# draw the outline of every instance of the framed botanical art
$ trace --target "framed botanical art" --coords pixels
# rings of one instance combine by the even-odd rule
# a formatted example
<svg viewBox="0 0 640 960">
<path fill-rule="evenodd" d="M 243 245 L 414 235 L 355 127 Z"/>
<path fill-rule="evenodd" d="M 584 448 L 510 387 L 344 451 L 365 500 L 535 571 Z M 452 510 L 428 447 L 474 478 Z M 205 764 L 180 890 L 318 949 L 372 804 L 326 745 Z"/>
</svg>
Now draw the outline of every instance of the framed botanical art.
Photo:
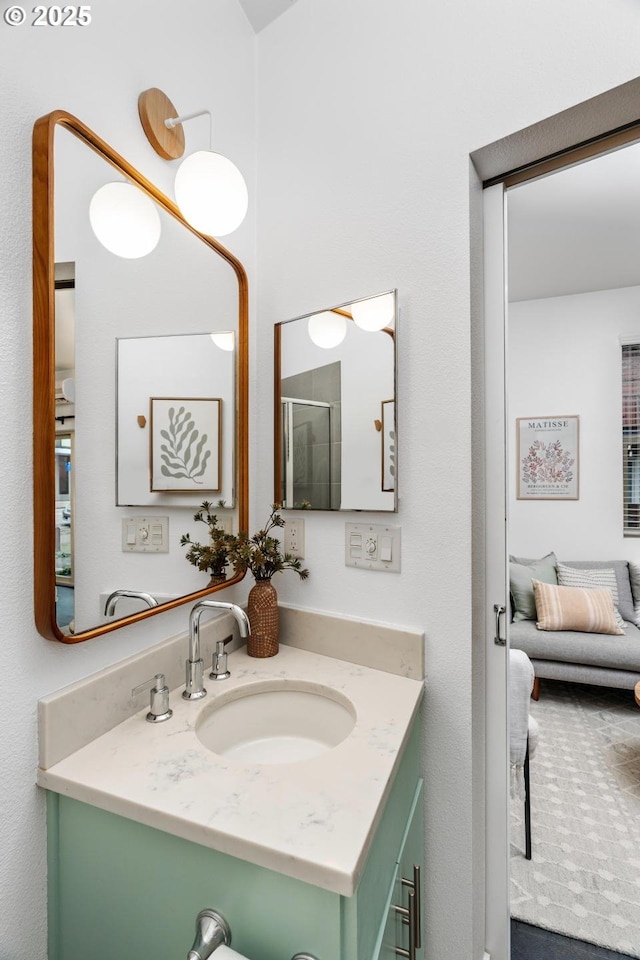
<svg viewBox="0 0 640 960">
<path fill-rule="evenodd" d="M 179 398 L 151 397 L 150 402 L 151 437 L 150 456 L 150 488 L 152 492 L 199 493 L 215 493 L 221 490 L 221 426 L 222 398 Z"/>
<path fill-rule="evenodd" d="M 517 449 L 517 499 L 522 500 L 579 500 L 579 416 L 572 416 L 522 417 L 516 419 Z"/>
</svg>

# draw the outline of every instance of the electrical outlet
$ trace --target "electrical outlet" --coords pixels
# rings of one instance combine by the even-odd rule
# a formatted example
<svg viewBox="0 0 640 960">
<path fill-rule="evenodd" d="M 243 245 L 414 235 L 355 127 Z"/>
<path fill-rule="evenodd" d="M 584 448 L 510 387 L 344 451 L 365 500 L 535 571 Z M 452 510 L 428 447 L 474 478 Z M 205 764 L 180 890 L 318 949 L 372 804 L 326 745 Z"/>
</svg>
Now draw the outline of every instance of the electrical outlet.
<svg viewBox="0 0 640 960">
<path fill-rule="evenodd" d="M 284 534 L 284 550 L 295 558 L 304 559 L 305 540 L 304 525 L 304 520 L 300 519 L 287 519 L 285 523 Z"/>
</svg>

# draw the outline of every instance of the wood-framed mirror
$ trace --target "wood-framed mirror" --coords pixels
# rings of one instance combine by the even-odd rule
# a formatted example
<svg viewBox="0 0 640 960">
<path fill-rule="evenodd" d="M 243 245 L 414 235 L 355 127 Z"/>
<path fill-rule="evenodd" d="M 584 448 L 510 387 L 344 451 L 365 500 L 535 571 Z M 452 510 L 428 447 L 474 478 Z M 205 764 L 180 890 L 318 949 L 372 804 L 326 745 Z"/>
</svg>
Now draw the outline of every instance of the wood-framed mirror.
<svg viewBox="0 0 640 960">
<path fill-rule="evenodd" d="M 202 501 L 210 501 L 221 524 L 229 531 L 248 530 L 248 283 L 243 265 L 217 241 L 192 229 L 174 203 L 79 119 L 59 109 L 37 120 L 33 134 L 34 546 L 35 622 L 41 636 L 68 643 L 87 640 L 202 597 L 239 581 L 243 575 L 231 576 L 222 584 L 210 585 L 208 575 L 186 562 L 181 534 L 207 542 L 207 530 L 193 522 Z M 98 187 L 114 180 L 131 186 L 151 201 L 160 221 L 160 239 L 147 257 L 118 257 L 99 241 L 89 222 L 89 206 Z M 161 433 L 161 418 L 193 406 L 208 431 L 206 469 L 188 470 L 189 477 L 172 480 L 152 453 L 151 423 L 154 412 Z M 129 596 L 108 616 L 104 599 L 115 590 L 149 594 L 158 602 L 153 608 Z"/>
<path fill-rule="evenodd" d="M 394 289 L 275 324 L 274 357 L 274 498 L 285 509 L 383 511 L 397 512 L 397 293 Z"/>
</svg>

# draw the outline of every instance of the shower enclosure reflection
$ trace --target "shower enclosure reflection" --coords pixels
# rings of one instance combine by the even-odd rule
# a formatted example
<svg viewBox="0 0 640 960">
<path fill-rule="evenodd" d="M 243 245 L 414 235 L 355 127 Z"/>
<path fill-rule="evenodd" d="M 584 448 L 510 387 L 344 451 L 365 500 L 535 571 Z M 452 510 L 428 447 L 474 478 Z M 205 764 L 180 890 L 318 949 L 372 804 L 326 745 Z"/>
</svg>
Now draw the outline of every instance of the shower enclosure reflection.
<svg viewBox="0 0 640 960">
<path fill-rule="evenodd" d="M 339 444 L 334 438 L 339 431 L 340 420 L 333 403 L 282 397 L 282 429 L 283 443 L 282 484 L 280 502 L 284 508 L 305 508 L 312 504 L 318 509 L 339 509 L 340 499 L 340 460 L 339 451 L 333 452 L 334 443 Z"/>
</svg>

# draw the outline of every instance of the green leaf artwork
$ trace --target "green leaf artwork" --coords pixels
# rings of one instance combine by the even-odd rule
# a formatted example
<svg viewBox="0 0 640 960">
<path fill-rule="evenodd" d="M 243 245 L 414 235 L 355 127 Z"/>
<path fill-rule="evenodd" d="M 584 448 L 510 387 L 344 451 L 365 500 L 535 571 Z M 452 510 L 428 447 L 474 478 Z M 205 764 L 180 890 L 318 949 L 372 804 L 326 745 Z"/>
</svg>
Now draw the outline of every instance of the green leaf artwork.
<svg viewBox="0 0 640 960">
<path fill-rule="evenodd" d="M 160 429 L 160 435 L 165 442 L 161 444 L 161 475 L 174 479 L 187 479 L 201 484 L 211 453 L 210 449 L 204 450 L 208 437 L 204 432 L 201 436 L 197 429 L 191 412 L 181 405 L 178 410 L 171 406 L 168 410 L 168 429 Z"/>
</svg>

